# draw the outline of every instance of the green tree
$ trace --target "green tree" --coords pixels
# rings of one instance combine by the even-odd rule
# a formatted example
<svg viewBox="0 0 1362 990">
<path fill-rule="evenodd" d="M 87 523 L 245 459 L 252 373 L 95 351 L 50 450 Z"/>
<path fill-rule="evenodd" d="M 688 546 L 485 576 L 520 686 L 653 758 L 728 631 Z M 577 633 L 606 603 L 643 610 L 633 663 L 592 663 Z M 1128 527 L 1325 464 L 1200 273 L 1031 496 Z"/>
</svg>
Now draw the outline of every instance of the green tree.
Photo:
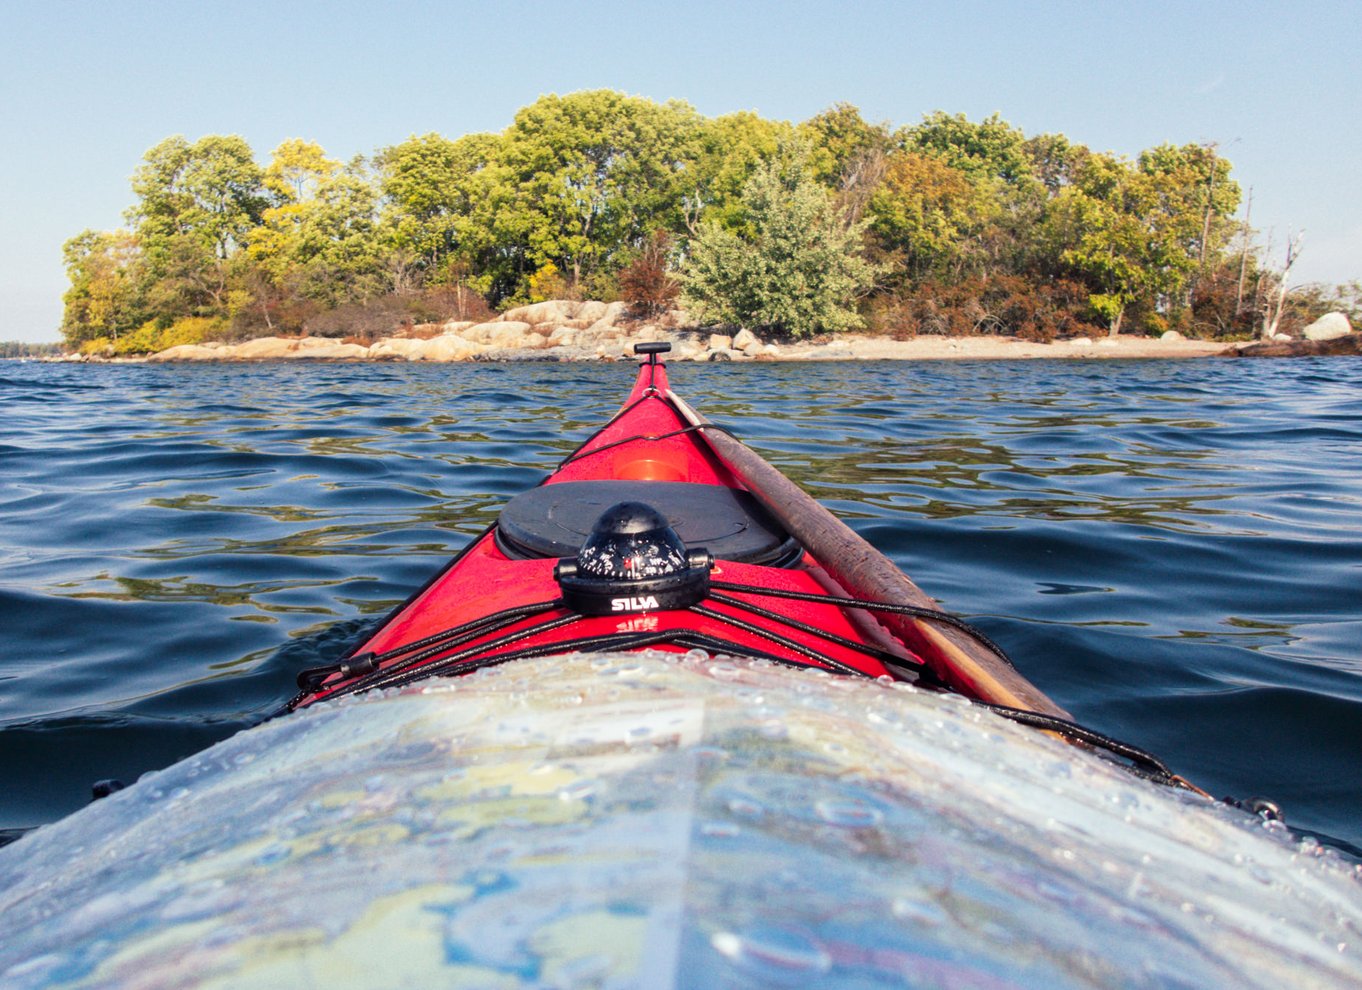
<svg viewBox="0 0 1362 990">
<path fill-rule="evenodd" d="M 743 188 L 761 164 L 776 157 L 783 143 L 793 140 L 794 130 L 788 123 L 769 121 L 747 110 L 701 121 L 698 129 L 696 160 L 679 179 L 684 226 L 692 237 L 700 232 L 702 221 L 711 221 L 739 233 L 743 224 L 744 210 L 741 200 Z"/>
<path fill-rule="evenodd" d="M 884 179 L 871 197 L 868 213 L 870 228 L 882 249 L 895 257 L 898 269 L 912 281 L 933 278 L 952 280 L 962 277 L 980 253 L 986 230 L 998 219 L 1002 207 L 991 186 L 973 181 L 968 175 L 939 158 L 916 152 L 897 152 L 890 156 Z"/>
<path fill-rule="evenodd" d="M 115 339 L 136 327 L 144 319 L 143 276 L 143 258 L 136 238 L 127 231 L 100 232 L 87 230 L 63 244 L 63 258 L 70 285 L 63 297 L 64 309 L 61 330 L 68 346 L 74 347 L 86 341 L 102 337 Z"/>
<path fill-rule="evenodd" d="M 190 144 L 182 137 L 170 137 L 147 152 L 131 183 L 139 202 L 127 212 L 146 258 L 150 303 L 161 318 L 226 313 L 232 258 L 244 246 L 267 204 L 261 173 L 246 142 L 241 137 L 210 135 Z"/>
<path fill-rule="evenodd" d="M 288 277 L 326 249 L 329 234 L 319 221 L 325 201 L 322 193 L 341 171 L 341 163 L 327 157 L 321 147 L 313 143 L 291 139 L 278 147 L 263 174 L 263 183 L 272 195 L 274 205 L 262 212 L 260 225 L 253 232 L 247 253 L 252 263 L 277 283 L 282 284 Z"/>
<path fill-rule="evenodd" d="M 1231 164 L 1211 145 L 1188 144 L 1181 146 L 1163 144 L 1139 154 L 1137 165 L 1139 171 L 1155 179 L 1160 199 L 1159 209 L 1168 216 L 1169 233 L 1190 256 L 1195 256 L 1199 268 L 1214 263 L 1223 249 L 1238 232 L 1239 226 L 1233 218 L 1240 204 L 1240 187 L 1230 176 Z"/>
<path fill-rule="evenodd" d="M 1136 303 L 1145 312 L 1165 311 L 1180 300 L 1188 279 L 1197 268 L 1203 215 L 1194 183 L 1189 187 L 1185 169 L 1168 167 L 1155 156 L 1134 164 L 1111 155 L 1083 152 L 1074 171 L 1074 183 L 1060 190 L 1053 200 L 1046 227 L 1063 263 L 1089 283 L 1091 309 L 1107 322 L 1111 334 L 1120 332 L 1127 309 Z"/>
<path fill-rule="evenodd" d="M 1076 148 L 1064 134 L 1047 134 L 1032 136 L 1023 142 L 1022 149 L 1029 165 L 1028 170 L 1044 187 L 1048 196 L 1056 195 L 1061 188 L 1072 183 L 1074 166 L 1086 149 Z"/>
<path fill-rule="evenodd" d="M 379 151 L 374 161 L 382 202 L 379 234 L 390 264 L 406 255 L 414 259 L 424 279 L 439 282 L 451 259 L 461 254 L 473 254 L 485 244 L 464 243 L 470 239 L 477 240 L 479 231 L 472 229 L 471 218 L 476 211 L 483 210 L 482 224 L 489 222 L 484 207 L 496 188 L 489 175 L 500 154 L 503 142 L 497 135 L 471 134 L 452 141 L 431 132 Z"/>
<path fill-rule="evenodd" d="M 586 275 L 619 269 L 630 249 L 641 244 L 654 229 L 676 229 L 680 226 L 682 186 L 698 151 L 699 117 L 691 107 L 678 101 L 661 104 L 607 90 L 544 97 L 518 112 L 505 140 L 500 162 L 505 169 L 493 198 L 495 206 L 493 232 L 523 276 L 551 263 L 577 285 Z"/>
<path fill-rule="evenodd" d="M 237 323 L 262 323 L 268 329 L 299 329 L 315 306 L 330 308 L 352 301 L 362 301 L 384 289 L 375 220 L 377 192 L 358 161 L 346 166 L 324 156 L 318 146 L 285 142 L 266 171 L 266 183 L 275 193 L 278 204 L 266 210 L 236 271 L 241 283 L 236 310 L 248 314 Z"/>
<path fill-rule="evenodd" d="M 1025 272 L 1037 277 L 1049 277 L 1036 234 L 1043 220 L 1048 194 L 1045 176 L 1036 172 L 1036 149 L 1028 147 L 1024 133 L 994 114 L 980 122 L 938 111 L 925 116 L 920 124 L 899 132 L 902 151 L 931 157 L 963 174 L 973 186 L 971 214 L 989 217 L 984 226 L 966 225 L 965 240 L 954 253 L 955 260 L 969 263 L 955 266 L 952 278 L 1005 276 Z"/>
<path fill-rule="evenodd" d="M 892 139 L 888 125 L 871 125 L 863 119 L 858 108 L 850 103 L 840 102 L 797 126 L 797 134 L 809 147 L 809 169 L 814 178 L 832 190 L 839 190 L 852 178 L 859 164 L 871 157 L 884 155 L 891 149 Z"/>
<path fill-rule="evenodd" d="M 275 205 L 304 202 L 315 199 L 319 185 L 340 173 L 342 166 L 339 161 L 327 157 L 321 146 L 316 143 L 295 138 L 286 140 L 274 150 L 271 161 L 262 174 L 263 185 L 271 195 Z"/>
<path fill-rule="evenodd" d="M 995 178 L 1011 185 L 1032 177 L 1031 161 L 1027 153 L 1025 135 L 995 113 L 981 122 L 971 122 L 962 114 L 950 115 L 940 111 L 926 115 L 920 124 L 902 131 L 897 135 L 904 150 L 915 150 L 938 158 L 975 179 Z"/>
<path fill-rule="evenodd" d="M 0 345 L 0 358 L 9 359 L 32 357 L 49 357 L 59 355 L 62 351 L 62 345 L 58 343 L 35 343 L 15 341 L 2 341 Z"/>
<path fill-rule="evenodd" d="M 758 167 L 741 195 L 749 235 L 741 236 L 715 222 L 707 223 L 693 243 L 685 281 L 685 303 L 699 319 L 774 329 L 797 337 L 858 327 L 863 323 L 853 307 L 856 299 L 871 285 L 875 271 L 862 257 L 862 225 L 846 225 L 834 208 L 829 194 L 812 177 L 803 157 L 788 154 Z"/>
</svg>

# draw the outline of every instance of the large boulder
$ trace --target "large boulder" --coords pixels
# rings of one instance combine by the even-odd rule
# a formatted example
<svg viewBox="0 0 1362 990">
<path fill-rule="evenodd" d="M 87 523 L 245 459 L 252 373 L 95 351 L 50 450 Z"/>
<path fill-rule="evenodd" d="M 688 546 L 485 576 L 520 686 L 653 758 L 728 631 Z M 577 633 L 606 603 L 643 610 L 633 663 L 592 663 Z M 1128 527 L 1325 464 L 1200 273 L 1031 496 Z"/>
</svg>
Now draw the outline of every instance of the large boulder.
<svg viewBox="0 0 1362 990">
<path fill-rule="evenodd" d="M 1175 342 L 1184 340 L 1186 338 L 1179 331 L 1170 329 L 1166 331 L 1161 335 L 1160 340 L 1167 342 Z"/>
<path fill-rule="evenodd" d="M 221 360 L 224 355 L 221 349 L 197 344 L 185 344 L 175 346 L 149 356 L 147 360 L 152 362 L 179 361 Z"/>
<path fill-rule="evenodd" d="M 1330 312 L 1319 318 L 1304 329 L 1303 334 L 1305 339 L 1316 341 L 1329 340 L 1347 336 L 1353 331 L 1347 316 L 1340 312 Z"/>
<path fill-rule="evenodd" d="M 226 356 L 230 359 L 245 360 L 271 360 L 291 357 L 297 349 L 298 343 L 297 339 L 287 339 L 276 337 L 262 337 L 246 341 L 233 347 Z"/>
<path fill-rule="evenodd" d="M 425 361 L 450 362 L 469 361 L 486 349 L 479 344 L 471 342 L 460 335 L 447 334 L 426 341 L 422 353 Z"/>
<path fill-rule="evenodd" d="M 691 360 L 707 360 L 708 354 L 706 347 L 693 334 L 674 340 L 671 358 L 676 361 Z"/>
<path fill-rule="evenodd" d="M 586 321 L 585 325 L 588 326 L 605 317 L 608 309 L 607 304 L 593 300 L 582 303 L 574 316 L 574 320 L 581 321 Z"/>
<path fill-rule="evenodd" d="M 297 346 L 285 357 L 315 360 L 347 360 L 368 358 L 369 348 L 361 345 L 344 343 L 334 339 L 319 337 L 305 337 L 297 341 Z"/>
<path fill-rule="evenodd" d="M 620 331 L 615 325 L 614 320 L 606 316 L 596 321 L 583 331 L 583 338 L 594 340 L 607 340 L 616 338 Z"/>
<path fill-rule="evenodd" d="M 732 338 L 732 349 L 750 353 L 758 352 L 763 346 L 762 342 L 750 330 L 743 328 Z"/>
<path fill-rule="evenodd" d="M 533 325 L 543 323 L 553 323 L 558 324 L 575 318 L 583 303 L 567 300 L 549 300 L 508 310 L 497 317 L 497 321 L 512 322 L 521 322 Z"/>
<path fill-rule="evenodd" d="M 412 338 L 383 338 L 373 344 L 369 349 L 369 355 L 372 359 L 383 360 L 397 360 L 416 361 L 424 359 L 428 340 Z"/>
<path fill-rule="evenodd" d="M 459 336 L 470 342 L 502 347 L 517 347 L 533 327 L 529 322 L 505 320 L 489 322 L 475 325 L 460 331 Z"/>
</svg>

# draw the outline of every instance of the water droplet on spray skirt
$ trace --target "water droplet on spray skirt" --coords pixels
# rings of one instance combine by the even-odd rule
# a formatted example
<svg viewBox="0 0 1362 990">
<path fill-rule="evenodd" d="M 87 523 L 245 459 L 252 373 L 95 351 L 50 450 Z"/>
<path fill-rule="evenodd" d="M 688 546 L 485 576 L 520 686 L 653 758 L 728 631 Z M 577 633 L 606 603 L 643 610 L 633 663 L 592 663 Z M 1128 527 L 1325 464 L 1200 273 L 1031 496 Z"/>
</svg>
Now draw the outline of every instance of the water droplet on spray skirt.
<svg viewBox="0 0 1362 990">
<path fill-rule="evenodd" d="M 770 926 L 757 926 L 742 933 L 718 932 L 711 937 L 711 946 L 737 968 L 762 980 L 782 984 L 803 984 L 811 975 L 827 973 L 831 968 L 832 960 L 827 950 L 811 935 L 798 931 Z"/>
</svg>

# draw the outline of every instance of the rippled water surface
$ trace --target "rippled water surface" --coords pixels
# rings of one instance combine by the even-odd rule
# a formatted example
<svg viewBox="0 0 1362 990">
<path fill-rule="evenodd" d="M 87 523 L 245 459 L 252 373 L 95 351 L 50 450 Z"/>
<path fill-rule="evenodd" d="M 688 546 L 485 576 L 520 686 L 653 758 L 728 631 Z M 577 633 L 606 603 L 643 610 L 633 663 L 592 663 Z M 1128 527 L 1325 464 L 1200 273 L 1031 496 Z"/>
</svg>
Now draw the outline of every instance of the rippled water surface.
<svg viewBox="0 0 1362 990">
<path fill-rule="evenodd" d="M 972 618 L 1010 651 L 1021 670 L 1081 721 L 1150 749 L 1216 794 L 1270 795 L 1294 823 L 1360 845 L 1362 838 L 1362 367 L 1362 361 L 1343 358 L 1288 361 L 892 363 L 673 365 L 673 385 L 712 418 L 731 427 L 862 533 L 950 608 Z M 82 805 L 98 778 L 134 779 L 254 722 L 289 697 L 297 670 L 331 658 L 496 517 L 501 502 L 537 481 L 618 407 L 633 377 L 630 365 L 67 366 L 0 362 L 0 829 L 42 824 Z"/>
</svg>

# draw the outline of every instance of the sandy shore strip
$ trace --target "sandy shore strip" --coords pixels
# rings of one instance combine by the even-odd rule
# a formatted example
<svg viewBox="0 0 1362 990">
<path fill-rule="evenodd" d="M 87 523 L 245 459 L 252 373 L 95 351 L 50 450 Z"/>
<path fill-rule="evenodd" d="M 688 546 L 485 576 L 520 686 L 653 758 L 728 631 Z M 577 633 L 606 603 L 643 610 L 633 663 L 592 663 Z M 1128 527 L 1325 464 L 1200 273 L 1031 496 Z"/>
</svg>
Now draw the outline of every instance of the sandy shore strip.
<svg viewBox="0 0 1362 990">
<path fill-rule="evenodd" d="M 628 328 L 613 329 L 608 338 L 556 343 L 534 333 L 503 344 L 470 342 L 451 332 L 428 340 L 385 339 L 368 346 L 322 338 L 261 338 L 236 345 L 216 344 L 182 346 L 145 358 L 117 358 L 113 361 L 177 361 L 246 362 L 280 360 L 355 361 L 492 362 L 546 361 L 555 362 L 631 360 L 633 344 L 639 341 L 672 340 L 672 361 L 1016 360 L 1045 359 L 1175 359 L 1211 357 L 1235 351 L 1235 344 L 1188 340 L 1165 340 L 1142 337 L 1079 338 L 1041 344 L 1004 336 L 955 337 L 925 336 L 903 340 L 864 334 L 845 334 L 820 340 L 788 343 L 760 343 L 739 350 L 728 345 L 733 339 L 689 331 L 663 331 L 651 326 L 633 332 Z"/>
<path fill-rule="evenodd" d="M 1234 344 L 1193 340 L 1164 340 L 1146 337 L 1122 336 L 1091 339 L 1085 337 L 1048 343 L 1037 343 L 1006 336 L 955 337 L 925 336 L 904 340 L 864 335 L 850 334 L 819 344 L 800 343 L 779 346 L 779 359 L 792 360 L 846 359 L 871 360 L 1106 359 L 1129 358 L 1158 359 L 1210 357 L 1234 349 Z"/>
</svg>

